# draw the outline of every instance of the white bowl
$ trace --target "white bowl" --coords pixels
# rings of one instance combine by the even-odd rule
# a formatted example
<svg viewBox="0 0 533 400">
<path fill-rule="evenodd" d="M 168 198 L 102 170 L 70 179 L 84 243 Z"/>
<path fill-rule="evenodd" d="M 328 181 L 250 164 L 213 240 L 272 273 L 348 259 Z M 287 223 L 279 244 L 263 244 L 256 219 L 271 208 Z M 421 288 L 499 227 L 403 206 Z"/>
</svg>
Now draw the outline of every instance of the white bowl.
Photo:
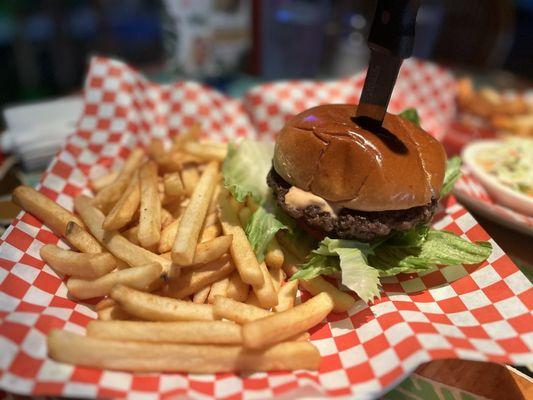
<svg viewBox="0 0 533 400">
<path fill-rule="evenodd" d="M 462 153 L 462 160 L 469 168 L 472 174 L 485 188 L 491 197 L 499 204 L 510 208 L 521 213 L 529 216 L 533 216 L 533 198 L 529 196 L 516 191 L 503 184 L 494 176 L 484 170 L 476 161 L 477 155 L 481 150 L 494 149 L 501 145 L 502 141 L 498 140 L 481 140 L 472 143 L 464 147 Z"/>
</svg>

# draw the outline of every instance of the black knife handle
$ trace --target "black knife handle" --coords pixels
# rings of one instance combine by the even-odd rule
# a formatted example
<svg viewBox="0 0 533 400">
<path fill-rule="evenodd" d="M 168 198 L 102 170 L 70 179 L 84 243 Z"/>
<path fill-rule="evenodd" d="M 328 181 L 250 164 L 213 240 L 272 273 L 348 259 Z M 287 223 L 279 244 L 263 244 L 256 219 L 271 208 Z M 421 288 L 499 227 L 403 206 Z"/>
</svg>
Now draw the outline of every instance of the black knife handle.
<svg viewBox="0 0 533 400">
<path fill-rule="evenodd" d="M 390 54 L 403 59 L 410 57 L 412 53 L 414 38 L 416 17 L 421 0 L 377 0 L 377 5 L 368 40 L 369 47 L 373 50 Z"/>
</svg>

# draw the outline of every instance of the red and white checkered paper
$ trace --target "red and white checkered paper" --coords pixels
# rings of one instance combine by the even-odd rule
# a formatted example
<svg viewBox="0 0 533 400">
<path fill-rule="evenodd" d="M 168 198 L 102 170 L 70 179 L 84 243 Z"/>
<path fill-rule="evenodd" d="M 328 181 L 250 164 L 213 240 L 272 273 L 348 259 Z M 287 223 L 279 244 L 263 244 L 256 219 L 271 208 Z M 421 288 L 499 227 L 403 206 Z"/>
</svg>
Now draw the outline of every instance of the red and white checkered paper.
<svg viewBox="0 0 533 400">
<path fill-rule="evenodd" d="M 39 258 L 39 248 L 45 243 L 58 243 L 58 238 L 29 214 L 21 213 L 4 235 L 0 245 L 0 388 L 14 393 L 92 398 L 98 397 L 255 399 L 344 396 L 366 399 L 378 396 L 405 377 L 420 364 L 433 359 L 455 357 L 520 364 L 533 363 L 533 290 L 531 284 L 465 209 L 450 196 L 435 223 L 436 228 L 451 230 L 472 240 L 491 240 L 495 250 L 488 261 L 474 266 L 451 266 L 419 275 L 404 275 L 383 279 L 383 297 L 370 306 L 359 300 L 349 312 L 333 314 L 312 330 L 312 340 L 323 357 L 320 370 L 270 373 L 197 375 L 179 374 L 136 374 L 87 368 L 57 363 L 46 357 L 45 335 L 53 327 L 82 333 L 86 325 L 95 315 L 89 305 L 69 300 L 64 282 Z M 74 195 L 87 191 L 87 177 L 122 163 L 132 147 L 145 145 L 152 136 L 171 137 L 200 118 L 209 137 L 228 140 L 243 136 L 272 135 L 289 115 L 318 103 L 355 101 L 363 79 L 359 77 L 333 83 L 292 82 L 268 84 L 252 90 L 243 101 L 229 99 L 213 90 L 195 83 L 183 82 L 167 86 L 153 85 L 121 62 L 99 58 L 93 60 L 86 85 L 86 104 L 76 132 L 70 137 L 41 180 L 40 191 L 70 209 Z M 415 61 L 404 64 L 393 104 L 395 110 L 415 105 L 421 112 L 425 126 L 440 135 L 444 115 L 453 114 L 453 78 L 439 67 Z"/>
</svg>

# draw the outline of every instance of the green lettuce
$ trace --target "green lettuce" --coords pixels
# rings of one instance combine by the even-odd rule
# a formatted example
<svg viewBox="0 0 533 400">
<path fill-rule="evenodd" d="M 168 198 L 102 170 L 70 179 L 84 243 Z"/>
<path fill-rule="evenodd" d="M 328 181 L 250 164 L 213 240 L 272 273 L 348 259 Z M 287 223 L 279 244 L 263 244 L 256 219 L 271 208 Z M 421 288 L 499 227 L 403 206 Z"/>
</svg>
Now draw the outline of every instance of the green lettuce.
<svg viewBox="0 0 533 400">
<path fill-rule="evenodd" d="M 441 190 L 440 194 L 440 198 L 442 198 L 452 191 L 453 188 L 458 179 L 461 177 L 461 173 L 460 169 L 461 161 L 460 157 L 456 156 L 448 159 L 445 173 L 444 181 Z"/>
<path fill-rule="evenodd" d="M 402 111 L 399 115 L 399 116 L 414 123 L 418 125 L 420 125 L 420 118 L 416 109 L 414 108 L 409 108 Z"/>
<path fill-rule="evenodd" d="M 338 240 L 326 238 L 320 243 L 318 248 L 312 251 L 308 259 L 291 279 L 309 280 L 319 275 L 341 275 L 341 283 L 349 289 L 355 292 L 365 302 L 372 301 L 374 297 L 379 296 L 380 285 L 379 277 L 391 276 L 401 273 L 416 273 L 432 269 L 439 265 L 474 264 L 486 260 L 492 252 L 492 245 L 487 242 L 470 242 L 450 232 L 436 230 L 420 226 L 405 232 L 395 234 L 384 241 L 372 244 L 349 240 Z"/>
<path fill-rule="evenodd" d="M 274 216 L 274 214 L 270 213 L 263 207 L 258 207 L 258 209 L 253 213 L 248 222 L 245 229 L 245 232 L 253 248 L 259 262 L 263 262 L 266 251 L 268 245 L 279 230 L 288 228 Z"/>
<path fill-rule="evenodd" d="M 271 167 L 274 148 L 274 143 L 254 141 L 256 140 L 245 139 L 238 147 L 234 144 L 230 144 L 228 148 L 228 153 L 222 165 L 222 172 L 224 180 L 224 185 L 239 202 L 244 202 L 247 196 L 251 196 L 257 204 L 262 204 L 268 197 L 268 187 L 266 184 L 266 177 Z"/>
</svg>

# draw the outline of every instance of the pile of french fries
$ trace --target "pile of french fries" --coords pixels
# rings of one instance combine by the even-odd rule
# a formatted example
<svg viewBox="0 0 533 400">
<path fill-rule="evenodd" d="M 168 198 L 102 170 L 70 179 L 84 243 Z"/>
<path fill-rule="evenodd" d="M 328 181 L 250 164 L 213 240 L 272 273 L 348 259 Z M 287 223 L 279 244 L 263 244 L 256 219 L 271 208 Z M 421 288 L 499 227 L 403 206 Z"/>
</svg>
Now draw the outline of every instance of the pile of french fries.
<svg viewBox="0 0 533 400">
<path fill-rule="evenodd" d="M 533 137 L 533 105 L 525 100 L 525 96 L 518 96 L 512 99 L 508 99 L 492 88 L 488 87 L 483 87 L 477 90 L 474 87 L 471 79 L 464 78 L 459 81 L 457 89 L 457 99 L 459 107 L 466 112 L 483 118 L 487 120 L 491 126 L 497 130 L 507 132 L 526 137 Z"/>
<path fill-rule="evenodd" d="M 88 324 L 85 336 L 54 329 L 48 335 L 48 354 L 57 361 L 94 367 L 134 371 L 169 371 L 199 373 L 309 369 L 319 368 L 320 356 L 316 348 L 309 342 L 307 330 L 319 323 L 332 311 L 345 311 L 353 305 L 354 299 L 320 277 L 304 282 L 286 280 L 295 271 L 303 256 L 281 235 L 269 244 L 264 263 L 258 261 L 243 228 L 257 206 L 251 199 L 239 204 L 222 185 L 220 166 L 228 151 L 224 144 L 199 141 L 200 127 L 196 126 L 176 138 L 168 150 L 160 140 L 154 139 L 146 150 L 138 148 L 132 151 L 120 170 L 92 181 L 93 197 L 78 195 L 74 201 L 75 215 L 33 189 L 22 185 L 13 192 L 13 201 L 43 222 L 72 246 L 71 251 L 49 243 L 40 250 L 41 258 L 57 273 L 65 276 L 70 298 L 82 300 L 102 297 L 95 307 L 99 319 Z M 314 296 L 302 304 L 297 304 L 296 297 L 299 284 Z"/>
</svg>

